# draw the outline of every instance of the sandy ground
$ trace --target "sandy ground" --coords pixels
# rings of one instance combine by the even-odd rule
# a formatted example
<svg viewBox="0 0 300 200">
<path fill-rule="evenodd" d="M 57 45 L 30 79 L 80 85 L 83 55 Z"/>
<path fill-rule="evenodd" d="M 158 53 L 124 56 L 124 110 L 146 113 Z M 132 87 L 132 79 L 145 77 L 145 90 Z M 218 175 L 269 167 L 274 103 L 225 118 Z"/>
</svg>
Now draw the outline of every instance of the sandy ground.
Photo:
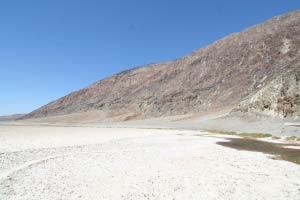
<svg viewBox="0 0 300 200">
<path fill-rule="evenodd" d="M 111 199 L 188 199 L 207 199 L 241 200 L 261 199 L 300 200 L 300 166 L 287 161 L 270 159 L 268 155 L 256 152 L 240 151 L 216 144 L 216 142 L 226 141 L 226 139 L 200 131 L 121 128 L 71 127 L 22 126 L 10 126 L 0 125 L 0 200 L 43 200 L 61 200 L 84 199 L 88 200 Z"/>
<path fill-rule="evenodd" d="M 225 107 L 227 108 L 212 109 L 208 111 L 174 116 L 152 118 L 146 119 L 134 119 L 127 121 L 120 120 L 123 117 L 108 118 L 107 121 L 103 121 L 103 112 L 94 112 L 74 113 L 69 115 L 65 115 L 42 118 L 27 120 L 25 123 L 56 125 L 64 126 L 81 125 L 97 127 L 142 128 L 168 128 L 186 130 L 196 130 L 205 129 L 251 133 L 269 133 L 278 136 L 300 136 L 300 117 L 282 119 L 278 118 L 274 118 L 256 113 L 251 113 L 231 112 L 234 107 Z M 24 123 L 23 121 L 16 122 L 17 123 Z"/>
<path fill-rule="evenodd" d="M 171 128 L 175 129 L 196 130 L 206 129 L 215 130 L 230 131 L 250 133 L 269 133 L 273 135 L 280 136 L 300 136 L 300 122 L 299 120 L 267 118 L 263 116 L 254 116 L 240 115 L 234 114 L 229 115 L 225 111 L 208 114 L 191 116 L 177 116 L 156 118 L 143 120 L 129 121 L 115 123 L 111 123 L 113 127 L 117 125 L 120 127 L 132 127 L 149 128 L 153 127 L 160 128 Z M 91 125 L 95 125 L 105 127 L 110 124 L 106 122 L 104 123 L 100 123 L 88 124 Z"/>
</svg>

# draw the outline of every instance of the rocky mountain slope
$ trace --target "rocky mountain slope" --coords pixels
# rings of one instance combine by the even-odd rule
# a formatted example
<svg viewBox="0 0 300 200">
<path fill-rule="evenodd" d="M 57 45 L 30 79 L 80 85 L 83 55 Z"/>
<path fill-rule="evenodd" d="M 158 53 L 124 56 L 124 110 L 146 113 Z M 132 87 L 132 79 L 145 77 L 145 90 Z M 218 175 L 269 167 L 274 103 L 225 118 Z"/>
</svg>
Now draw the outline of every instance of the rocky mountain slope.
<svg viewBox="0 0 300 200">
<path fill-rule="evenodd" d="M 267 115 L 276 116 L 283 118 L 290 117 L 298 118 L 299 120 L 300 114 L 300 65 L 298 65 L 298 69 L 280 76 L 270 82 L 267 86 L 260 90 L 249 99 L 242 102 L 237 110 L 245 112 L 255 112 L 262 113 Z"/>
<path fill-rule="evenodd" d="M 239 33 L 235 33 L 193 52 L 185 57 L 169 62 L 147 65 L 130 70 L 122 72 L 95 83 L 81 90 L 72 93 L 40 108 L 25 116 L 24 119 L 92 112 L 96 111 L 100 113 L 99 119 L 111 119 L 126 120 L 192 113 L 228 106 L 239 105 L 238 109 L 245 111 L 254 111 L 283 117 L 299 115 L 299 80 L 300 58 L 300 11 L 294 11 L 281 16 L 274 17 L 267 21 L 247 29 Z"/>
</svg>

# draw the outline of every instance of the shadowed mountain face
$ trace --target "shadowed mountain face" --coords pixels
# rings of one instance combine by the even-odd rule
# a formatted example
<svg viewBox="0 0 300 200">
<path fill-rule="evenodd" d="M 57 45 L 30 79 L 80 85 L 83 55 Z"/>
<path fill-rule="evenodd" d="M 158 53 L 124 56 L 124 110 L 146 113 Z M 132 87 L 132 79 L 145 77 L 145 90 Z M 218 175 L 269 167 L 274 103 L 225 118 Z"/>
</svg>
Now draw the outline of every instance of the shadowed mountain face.
<svg viewBox="0 0 300 200">
<path fill-rule="evenodd" d="M 270 110 L 273 115 L 286 116 L 284 106 L 293 108 L 288 111 L 291 116 L 298 115 L 300 107 L 298 86 L 300 66 L 300 12 L 295 11 L 284 15 L 272 18 L 264 23 L 254 26 L 239 33 L 235 33 L 210 45 L 195 51 L 185 57 L 169 62 L 147 65 L 120 73 L 95 83 L 81 90 L 72 93 L 38 109 L 27 115 L 23 118 L 37 118 L 91 111 L 98 111 L 102 113 L 101 118 L 103 119 L 119 117 L 118 120 L 125 120 L 191 113 L 217 108 L 241 104 L 240 109 L 244 111 L 263 111 Z M 283 88 L 288 86 L 285 93 L 274 86 L 276 91 L 273 99 L 264 104 L 264 98 L 252 98 L 271 87 L 269 84 L 276 85 L 278 80 Z M 294 76 L 296 81 L 290 81 Z M 289 100 L 291 93 L 293 97 Z"/>
</svg>

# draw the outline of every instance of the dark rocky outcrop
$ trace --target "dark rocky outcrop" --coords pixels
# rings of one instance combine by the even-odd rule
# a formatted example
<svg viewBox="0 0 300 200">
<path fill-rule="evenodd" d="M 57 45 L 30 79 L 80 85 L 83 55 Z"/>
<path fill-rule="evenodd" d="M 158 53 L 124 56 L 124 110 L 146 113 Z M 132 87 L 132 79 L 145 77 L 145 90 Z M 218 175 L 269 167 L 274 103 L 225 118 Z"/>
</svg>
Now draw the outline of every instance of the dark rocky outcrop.
<svg viewBox="0 0 300 200">
<path fill-rule="evenodd" d="M 286 73 L 278 77 L 269 83 L 267 86 L 260 90 L 249 99 L 241 103 L 239 109 L 244 112 L 255 112 L 262 113 L 273 116 L 278 117 L 284 118 L 289 117 L 299 117 L 300 115 L 300 64 L 294 71 Z"/>
</svg>

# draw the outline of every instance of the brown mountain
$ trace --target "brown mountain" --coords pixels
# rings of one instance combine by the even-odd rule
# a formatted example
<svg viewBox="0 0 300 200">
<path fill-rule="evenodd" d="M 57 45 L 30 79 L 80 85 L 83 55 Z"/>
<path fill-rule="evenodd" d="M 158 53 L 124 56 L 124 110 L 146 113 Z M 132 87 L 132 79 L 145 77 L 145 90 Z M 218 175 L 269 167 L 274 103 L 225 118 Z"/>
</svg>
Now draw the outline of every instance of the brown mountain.
<svg viewBox="0 0 300 200">
<path fill-rule="evenodd" d="M 115 120 L 126 120 L 193 113 L 216 108 L 235 106 L 239 110 L 246 112 L 262 112 L 270 115 L 283 117 L 299 115 L 300 105 L 299 93 L 300 69 L 300 11 L 294 11 L 281 16 L 274 17 L 269 20 L 240 32 L 228 36 L 179 59 L 169 62 L 147 65 L 119 73 L 52 102 L 28 114 L 23 118 L 37 118 L 78 113 L 97 113 L 98 120 L 110 119 Z"/>
<path fill-rule="evenodd" d="M 22 117 L 26 115 L 24 114 L 12 114 L 14 115 L 10 115 L 0 116 L 0 121 L 12 121 L 17 120 Z"/>
</svg>

